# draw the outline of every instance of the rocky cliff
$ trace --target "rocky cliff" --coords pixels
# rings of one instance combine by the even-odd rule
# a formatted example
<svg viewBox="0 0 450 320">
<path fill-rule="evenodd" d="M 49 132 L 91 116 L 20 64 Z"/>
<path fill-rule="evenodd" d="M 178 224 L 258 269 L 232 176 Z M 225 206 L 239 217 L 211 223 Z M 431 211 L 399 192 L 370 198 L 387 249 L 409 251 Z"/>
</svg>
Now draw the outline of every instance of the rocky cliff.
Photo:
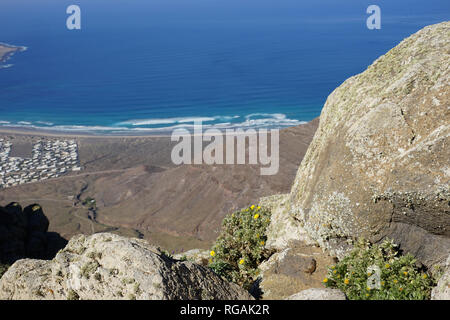
<svg viewBox="0 0 450 320">
<path fill-rule="evenodd" d="M 378 59 L 364 72 L 348 79 L 329 96 L 320 117 L 320 125 L 300 166 L 291 192 L 275 210 L 270 242 L 276 247 L 283 247 L 291 240 L 303 239 L 305 234 L 338 256 L 342 256 L 348 248 L 348 240 L 363 237 L 375 242 L 387 237 L 394 239 L 404 251 L 411 253 L 427 266 L 445 262 L 450 252 L 450 193 L 449 189 L 450 169 L 450 78 L 450 22 L 446 22 L 427 27 L 406 39 L 386 54 Z"/>
<path fill-rule="evenodd" d="M 12 265 L 0 280 L 0 299 L 131 299 L 172 300 L 177 299 L 192 300 L 220 300 L 253 299 L 244 289 L 223 280 L 210 269 L 191 262 L 175 260 L 167 256 L 157 248 L 150 245 L 145 240 L 131 239 L 107 233 L 102 233 L 87 237 L 82 235 L 73 237 L 65 248 L 58 253 L 54 259 L 50 261 L 25 259 L 18 261 Z"/>
</svg>

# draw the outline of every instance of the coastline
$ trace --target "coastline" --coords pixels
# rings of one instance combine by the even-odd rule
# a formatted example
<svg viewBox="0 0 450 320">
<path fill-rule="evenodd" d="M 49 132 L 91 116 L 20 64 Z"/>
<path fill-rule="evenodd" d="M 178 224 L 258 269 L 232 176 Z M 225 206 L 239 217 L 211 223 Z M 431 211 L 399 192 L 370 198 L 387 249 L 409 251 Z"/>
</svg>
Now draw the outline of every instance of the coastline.
<svg viewBox="0 0 450 320">
<path fill-rule="evenodd" d="M 150 134 L 150 133 L 139 135 L 115 135 L 101 134 L 90 132 L 85 132 L 79 131 L 76 133 L 65 131 L 59 131 L 57 132 L 53 130 L 38 129 L 18 127 L 8 127 L 8 128 L 0 126 L 0 135 L 5 135 L 9 134 L 13 135 L 32 136 L 53 137 L 76 138 L 114 138 L 121 139 L 128 138 L 132 139 L 141 138 L 152 138 L 171 137 L 170 133 L 164 134 Z"/>
<path fill-rule="evenodd" d="M 74 132 L 61 130 L 59 131 L 55 130 L 40 128 L 38 129 L 30 127 L 17 127 L 11 126 L 7 127 L 3 126 L 0 126 L 0 135 L 12 134 L 13 135 L 34 136 L 53 137 L 76 138 L 112 138 L 121 139 L 128 138 L 132 139 L 141 138 L 171 138 L 171 132 L 163 133 L 155 133 L 148 132 L 140 134 L 115 134 L 101 133 L 89 131 L 78 131 Z M 318 118 L 314 119 L 309 121 L 303 121 L 298 124 L 290 126 L 286 126 L 278 129 L 282 131 L 306 125 Z M 260 128 L 250 128 L 253 129 L 257 130 Z M 241 128 L 245 130 L 249 128 Z"/>
<path fill-rule="evenodd" d="M 257 130 L 264 129 L 281 129 L 295 126 L 306 123 L 307 121 L 288 118 L 285 114 L 277 113 L 263 113 L 261 112 L 244 115 L 199 117 L 174 117 L 154 119 L 147 119 L 129 120 L 112 124 L 93 124 L 89 125 L 81 124 L 56 124 L 52 122 L 40 120 L 0 119 L 0 130 L 4 130 L 8 131 L 43 132 L 47 134 L 72 136 L 76 135 L 91 136 L 106 136 L 110 137 L 117 136 L 121 137 L 126 136 L 136 137 L 149 136 L 171 136 L 175 129 L 184 129 L 192 133 L 195 129 L 195 121 L 199 121 L 202 126 L 203 131 L 214 129 L 222 131 L 226 130 L 251 129 Z M 236 123 L 229 120 L 240 118 Z"/>
</svg>

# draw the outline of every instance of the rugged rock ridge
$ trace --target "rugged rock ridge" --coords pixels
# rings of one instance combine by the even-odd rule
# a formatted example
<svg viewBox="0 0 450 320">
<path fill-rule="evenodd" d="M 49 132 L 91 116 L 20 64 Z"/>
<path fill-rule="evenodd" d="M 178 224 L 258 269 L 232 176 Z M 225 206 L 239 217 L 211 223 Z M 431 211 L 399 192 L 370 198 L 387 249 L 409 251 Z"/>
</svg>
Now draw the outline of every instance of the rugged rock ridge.
<svg viewBox="0 0 450 320">
<path fill-rule="evenodd" d="M 450 36 L 450 22 L 446 22 L 427 27 L 403 41 L 396 47 L 375 61 L 366 71 L 347 80 L 329 96 L 321 114 L 319 127 L 299 169 L 291 192 L 278 219 L 273 219 L 272 242 L 276 246 L 302 235 L 304 230 L 312 239 L 339 256 L 343 255 L 347 249 L 347 240 L 362 236 L 376 243 L 386 237 L 392 238 L 406 251 L 411 253 L 428 266 L 445 261 L 450 252 L 450 193 L 449 189 L 450 169 Z M 286 233 L 281 231 L 286 227 L 298 231 Z"/>
<path fill-rule="evenodd" d="M 57 254 L 55 258 L 50 261 L 25 259 L 18 261 L 10 267 L 0 280 L 0 299 L 150 299 L 154 300 L 191 299 L 197 300 L 214 299 L 223 300 L 252 299 L 248 292 L 234 284 L 229 283 L 223 280 L 208 268 L 186 261 L 179 261 L 169 258 L 155 247 L 149 245 L 146 241 L 137 239 L 130 239 L 107 233 L 102 233 L 87 237 L 82 235 L 72 238 L 67 246 Z"/>
</svg>

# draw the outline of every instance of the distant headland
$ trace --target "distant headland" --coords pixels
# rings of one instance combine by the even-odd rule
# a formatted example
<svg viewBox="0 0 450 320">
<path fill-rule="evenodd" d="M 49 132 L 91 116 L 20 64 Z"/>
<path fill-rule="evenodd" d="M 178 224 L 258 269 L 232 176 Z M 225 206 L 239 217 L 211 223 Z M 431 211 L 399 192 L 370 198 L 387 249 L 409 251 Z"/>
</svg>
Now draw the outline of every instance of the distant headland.
<svg viewBox="0 0 450 320">
<path fill-rule="evenodd" d="M 25 47 L 15 46 L 7 44 L 1 43 L 0 44 L 0 68 L 4 68 L 9 66 L 11 65 L 2 65 L 17 52 L 24 51 L 28 48 Z"/>
</svg>

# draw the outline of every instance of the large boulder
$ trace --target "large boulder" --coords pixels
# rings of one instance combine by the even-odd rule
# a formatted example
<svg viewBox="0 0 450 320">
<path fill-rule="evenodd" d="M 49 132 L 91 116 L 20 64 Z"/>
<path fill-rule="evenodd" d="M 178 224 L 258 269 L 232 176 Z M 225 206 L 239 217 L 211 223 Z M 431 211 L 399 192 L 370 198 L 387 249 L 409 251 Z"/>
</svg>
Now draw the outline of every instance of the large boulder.
<svg viewBox="0 0 450 320">
<path fill-rule="evenodd" d="M 191 299 L 252 299 L 248 292 L 234 284 L 230 284 L 218 276 L 208 268 L 186 261 L 179 261 L 171 259 L 155 247 L 150 246 L 145 240 L 125 238 L 114 234 L 102 233 L 87 237 L 82 235 L 72 238 L 66 247 L 58 253 L 52 261 L 34 260 L 20 260 L 13 264 L 0 280 L 0 299 L 150 299 L 154 300 Z"/>
<path fill-rule="evenodd" d="M 349 248 L 350 239 L 361 237 L 377 242 L 388 236 L 401 245 L 401 249 L 411 253 L 427 266 L 444 262 L 450 252 L 450 193 L 449 189 L 450 169 L 450 78 L 450 21 L 427 27 L 406 39 L 386 54 L 375 61 L 366 71 L 347 80 L 329 96 L 321 114 L 319 127 L 298 171 L 287 205 L 292 224 L 304 229 L 313 239 L 339 256 L 343 256 Z"/>
</svg>

